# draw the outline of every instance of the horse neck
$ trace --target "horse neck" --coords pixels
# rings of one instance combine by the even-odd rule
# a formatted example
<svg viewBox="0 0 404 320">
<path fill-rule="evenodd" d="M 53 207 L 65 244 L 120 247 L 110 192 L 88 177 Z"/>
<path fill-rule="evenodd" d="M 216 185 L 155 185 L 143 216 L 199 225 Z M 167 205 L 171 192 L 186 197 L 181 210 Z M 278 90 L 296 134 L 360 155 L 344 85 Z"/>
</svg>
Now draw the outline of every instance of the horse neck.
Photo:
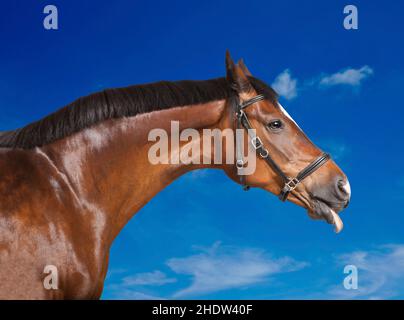
<svg viewBox="0 0 404 320">
<path fill-rule="evenodd" d="M 135 117 L 109 120 L 40 149 L 64 175 L 74 199 L 80 207 L 95 214 L 98 218 L 92 220 L 103 225 L 98 228 L 91 226 L 93 230 L 101 230 L 108 235 L 106 241 L 111 242 L 131 217 L 155 195 L 179 176 L 191 170 L 212 166 L 203 164 L 187 165 L 179 163 L 153 165 L 148 158 L 148 151 L 153 142 L 147 141 L 150 130 L 157 128 L 163 129 L 170 134 L 171 121 L 179 121 L 180 129 L 193 128 L 200 132 L 206 128 L 216 128 L 222 125 L 225 100 L 192 106 L 178 107 L 139 115 Z"/>
</svg>

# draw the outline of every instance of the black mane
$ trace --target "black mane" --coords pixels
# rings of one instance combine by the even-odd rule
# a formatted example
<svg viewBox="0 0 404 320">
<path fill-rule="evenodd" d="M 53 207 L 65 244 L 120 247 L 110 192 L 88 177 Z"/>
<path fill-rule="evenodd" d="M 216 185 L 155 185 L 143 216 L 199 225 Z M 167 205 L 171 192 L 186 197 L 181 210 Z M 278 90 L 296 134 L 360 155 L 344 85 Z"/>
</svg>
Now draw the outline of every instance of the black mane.
<svg viewBox="0 0 404 320">
<path fill-rule="evenodd" d="M 206 103 L 212 101 L 233 98 L 236 94 L 224 77 L 203 81 L 183 81 L 171 82 L 163 81 L 150 84 L 130 86 L 125 88 L 107 89 L 78 99 L 70 104 L 38 121 L 32 123 L 22 128 L 11 131 L 0 132 L 0 147 L 30 149 L 48 144 L 106 120 L 116 118 L 129 117 L 144 113 L 161 110 L 173 107 Z M 250 77 L 250 81 L 257 92 L 264 95 L 273 102 L 277 100 L 277 95 L 274 90 L 258 79 Z"/>
</svg>

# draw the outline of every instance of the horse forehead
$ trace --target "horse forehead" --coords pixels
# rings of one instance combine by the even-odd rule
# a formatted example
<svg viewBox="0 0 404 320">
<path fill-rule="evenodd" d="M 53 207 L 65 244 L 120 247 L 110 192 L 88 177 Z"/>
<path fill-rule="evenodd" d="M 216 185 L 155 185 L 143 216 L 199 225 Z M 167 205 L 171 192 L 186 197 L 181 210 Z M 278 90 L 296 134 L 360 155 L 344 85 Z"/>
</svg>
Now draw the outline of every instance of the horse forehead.
<svg viewBox="0 0 404 320">
<path fill-rule="evenodd" d="M 281 112 L 288 118 L 301 130 L 300 126 L 296 123 L 296 122 L 290 115 L 283 107 L 278 101 L 278 105 Z"/>
</svg>

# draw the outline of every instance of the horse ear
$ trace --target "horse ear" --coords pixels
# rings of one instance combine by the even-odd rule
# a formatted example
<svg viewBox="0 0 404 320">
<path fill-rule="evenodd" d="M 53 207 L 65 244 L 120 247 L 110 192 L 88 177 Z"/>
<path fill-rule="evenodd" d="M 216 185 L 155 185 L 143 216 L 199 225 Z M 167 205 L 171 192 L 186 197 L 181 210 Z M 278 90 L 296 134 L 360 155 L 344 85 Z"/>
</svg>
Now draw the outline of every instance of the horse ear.
<svg viewBox="0 0 404 320">
<path fill-rule="evenodd" d="M 235 64 L 230 55 L 230 53 L 227 49 L 226 54 L 226 78 L 231 85 L 233 89 L 237 91 L 238 92 L 247 92 L 252 90 L 252 87 L 247 77 L 247 76 L 239 66 Z"/>
<path fill-rule="evenodd" d="M 227 80 L 231 83 L 233 82 L 233 75 L 235 67 L 236 67 L 232 58 L 231 57 L 229 50 L 226 50 L 226 60 L 225 58 L 226 66 L 226 76 Z"/>
<path fill-rule="evenodd" d="M 245 75 L 250 76 L 252 76 L 251 72 L 249 70 L 245 64 L 243 59 L 239 59 L 238 64 L 239 67 L 241 68 Z"/>
</svg>

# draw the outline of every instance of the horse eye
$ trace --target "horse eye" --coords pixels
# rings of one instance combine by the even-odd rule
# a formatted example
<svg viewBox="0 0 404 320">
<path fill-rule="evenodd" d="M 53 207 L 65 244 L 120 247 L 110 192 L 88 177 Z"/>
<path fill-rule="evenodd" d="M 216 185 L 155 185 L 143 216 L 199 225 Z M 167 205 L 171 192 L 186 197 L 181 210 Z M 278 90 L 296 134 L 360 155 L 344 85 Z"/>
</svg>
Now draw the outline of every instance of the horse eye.
<svg viewBox="0 0 404 320">
<path fill-rule="evenodd" d="M 278 130 L 282 128 L 283 126 L 283 124 L 281 120 L 274 120 L 270 122 L 267 126 L 269 129 L 274 130 Z"/>
</svg>

